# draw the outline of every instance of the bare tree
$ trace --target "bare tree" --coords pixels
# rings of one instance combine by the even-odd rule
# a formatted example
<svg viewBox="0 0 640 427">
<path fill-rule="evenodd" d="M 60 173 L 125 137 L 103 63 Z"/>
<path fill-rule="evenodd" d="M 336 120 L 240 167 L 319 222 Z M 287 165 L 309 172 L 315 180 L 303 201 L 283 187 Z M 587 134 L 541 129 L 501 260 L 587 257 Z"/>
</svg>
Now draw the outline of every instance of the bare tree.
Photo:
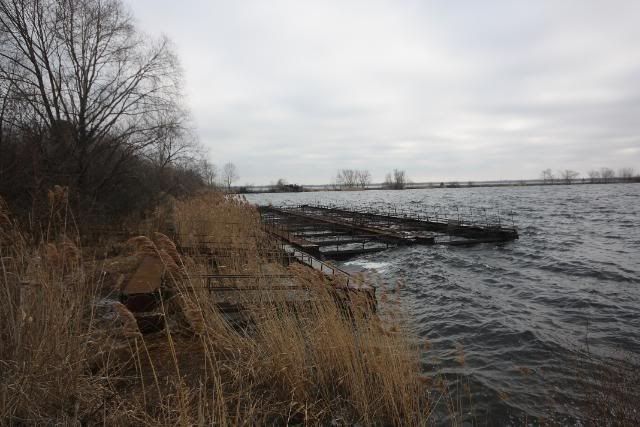
<svg viewBox="0 0 640 427">
<path fill-rule="evenodd" d="M 396 189 L 401 189 L 405 188 L 407 181 L 406 174 L 404 170 L 394 169 L 394 184 Z"/>
<path fill-rule="evenodd" d="M 11 98 L 12 86 L 11 82 L 0 78 L 0 148 L 2 147 L 3 139 L 5 131 L 5 122 L 12 109 L 11 106 Z M 0 61 L 2 61 L 1 57 Z"/>
<path fill-rule="evenodd" d="M 385 176 L 384 187 L 387 188 L 394 188 L 394 182 L 393 177 L 391 173 L 387 173 Z"/>
<path fill-rule="evenodd" d="M 407 181 L 406 174 L 404 170 L 394 169 L 393 173 L 388 173 L 385 177 L 384 185 L 386 188 L 397 189 L 402 189 L 406 187 Z"/>
<path fill-rule="evenodd" d="M 614 179 L 615 177 L 615 173 L 612 169 L 604 167 L 600 169 L 600 176 L 602 180 L 602 182 L 607 183 Z"/>
<path fill-rule="evenodd" d="M 577 178 L 580 174 L 576 171 L 570 170 L 566 169 L 568 170 L 563 170 L 559 172 L 559 175 L 563 181 L 567 184 L 571 184 L 573 180 Z"/>
<path fill-rule="evenodd" d="M 28 113 L 18 117 L 16 125 L 40 126 L 49 131 L 50 141 L 65 145 L 65 155 L 56 160 L 65 162 L 69 173 L 75 177 L 75 185 L 85 192 L 97 192 L 131 157 L 167 140 L 165 133 L 174 134 L 182 118 L 178 107 L 180 75 L 176 59 L 166 39 L 151 41 L 136 32 L 132 19 L 118 0 L 0 0 L 0 79 L 10 82 L 15 97 Z M 98 158 L 105 169 L 99 178 L 90 179 L 94 172 Z"/>
<path fill-rule="evenodd" d="M 216 180 L 218 176 L 218 170 L 216 165 L 211 163 L 204 158 L 200 163 L 200 167 L 199 169 L 200 175 L 207 186 L 214 187 L 216 186 Z"/>
<path fill-rule="evenodd" d="M 359 186 L 363 189 L 364 189 L 369 185 L 371 184 L 371 180 L 372 180 L 370 172 L 367 170 L 358 170 L 360 171 L 356 171 L 356 179 Z"/>
<path fill-rule="evenodd" d="M 272 190 L 274 191 L 278 191 L 280 192 L 285 191 L 288 186 L 288 181 L 284 178 L 279 178 L 274 185 L 273 183 L 272 186 Z"/>
<path fill-rule="evenodd" d="M 600 172 L 596 170 L 591 170 L 587 173 L 588 175 L 591 183 L 593 183 L 598 182 L 598 181 L 600 178 Z"/>
<path fill-rule="evenodd" d="M 0 73 L 0 149 L 7 135 L 17 128 L 17 124 L 21 122 L 28 122 L 34 118 L 25 116 L 25 106 L 23 102 L 21 103 L 17 93 L 14 81 L 4 78 Z M 20 75 L 20 71 L 16 64 L 6 60 L 1 54 L 0 57 L 0 70 L 10 70 L 13 75 Z M 0 34 L 0 43 L 3 37 Z"/>
<path fill-rule="evenodd" d="M 336 176 L 336 181 L 335 179 L 337 185 L 342 188 L 351 189 L 356 187 L 358 183 L 358 171 L 351 169 L 343 169 L 338 172 Z"/>
<path fill-rule="evenodd" d="M 352 169 L 344 169 L 342 172 L 343 174 L 345 186 L 348 188 L 354 188 L 356 187 L 358 182 L 357 171 Z"/>
<path fill-rule="evenodd" d="M 541 175 L 542 179 L 545 184 L 553 184 L 555 179 L 555 175 L 554 175 L 552 170 L 550 169 L 546 169 L 542 171 Z"/>
<path fill-rule="evenodd" d="M 202 151 L 195 134 L 183 124 L 186 119 L 177 119 L 173 117 L 168 117 L 163 120 L 159 119 L 158 123 L 164 123 L 155 130 L 155 135 L 154 142 L 142 154 L 148 159 L 158 168 L 163 169 L 170 165 L 184 165 L 195 162 L 198 159 L 202 159 Z"/>
<path fill-rule="evenodd" d="M 337 172 L 335 181 L 336 185 L 340 187 L 348 189 L 352 189 L 357 187 L 364 188 L 371 183 L 371 176 L 370 171 L 366 170 L 343 169 Z"/>
<path fill-rule="evenodd" d="M 239 177 L 236 166 L 233 163 L 229 162 L 223 166 L 222 173 L 222 178 L 224 183 L 227 187 L 229 191 L 233 182 L 238 181 Z"/>
<path fill-rule="evenodd" d="M 339 170 L 336 174 L 334 181 L 335 183 L 335 187 L 339 189 L 343 188 L 346 184 L 345 183 L 345 179 L 343 176 L 342 170 Z"/>
<path fill-rule="evenodd" d="M 630 181 L 635 175 L 635 170 L 632 168 L 623 168 L 619 170 L 618 176 L 622 179 L 626 181 Z"/>
</svg>

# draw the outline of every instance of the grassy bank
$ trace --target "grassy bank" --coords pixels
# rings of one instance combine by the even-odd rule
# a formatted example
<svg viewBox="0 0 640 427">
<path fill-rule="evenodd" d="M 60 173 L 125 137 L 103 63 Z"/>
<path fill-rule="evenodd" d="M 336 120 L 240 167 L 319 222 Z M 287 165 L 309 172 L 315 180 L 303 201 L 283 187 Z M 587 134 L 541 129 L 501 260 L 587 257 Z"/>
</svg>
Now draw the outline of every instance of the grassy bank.
<svg viewBox="0 0 640 427">
<path fill-rule="evenodd" d="M 396 292 L 378 292 L 379 312 L 372 314 L 363 295 L 350 294 L 346 306 L 344 295 L 336 292 L 342 284 L 304 266 L 284 262 L 277 242 L 263 232 L 256 210 L 241 199 L 211 192 L 161 205 L 142 222 L 126 225 L 85 229 L 75 223 L 64 189 L 59 188 L 49 193 L 49 218 L 45 224 L 18 223 L 4 202 L 0 205 L 0 425 L 62 424 L 149 425 L 377 425 L 486 424 L 490 419 L 476 418 L 468 380 L 450 382 L 421 374 L 420 357 L 422 351 L 408 333 Z M 638 364 L 606 364 L 590 358 L 576 370 L 585 395 L 584 425 L 637 425 Z M 151 258 L 160 261 L 165 276 L 156 311 L 162 315 L 162 327 L 154 332 L 141 334 L 135 315 L 119 302 L 120 293 L 141 261 Z M 242 305 L 242 322 L 236 322 L 220 309 L 221 299 Z M 456 360 L 464 366 L 465 354 L 460 346 Z M 553 426 L 555 422 L 539 418 L 533 422 Z M 227 277 L 224 282 L 211 283 L 210 277 Z M 226 291 L 212 292 L 212 286 Z"/>
<path fill-rule="evenodd" d="M 275 243 L 261 231 L 257 212 L 245 202 L 212 192 L 158 208 L 149 220 L 137 226 L 139 235 L 127 238 L 106 232 L 83 239 L 67 206 L 64 192 L 51 192 L 49 223 L 25 233 L 3 202 L 0 213 L 1 282 L 0 327 L 0 420 L 7 424 L 102 423 L 117 425 L 217 424 L 222 425 L 303 424 L 423 425 L 431 422 L 430 382 L 419 376 L 419 350 L 413 347 L 398 316 L 374 315 L 354 308 L 347 316 L 337 301 L 327 278 L 302 266 L 286 266 L 275 257 Z M 163 330 L 142 336 L 131 313 L 115 299 L 135 264 L 145 257 L 160 259 L 164 267 L 164 292 L 158 308 L 165 315 Z M 219 312 L 202 276 L 214 266 L 219 274 L 241 273 L 258 277 L 250 285 L 260 291 L 244 292 L 243 305 L 250 310 L 250 327 L 235 327 Z M 289 282 L 306 297 L 284 300 L 272 277 L 287 275 Z M 208 256 L 186 254 L 182 249 L 194 246 L 211 248 Z M 392 313 L 395 305 L 388 303 L 386 311 Z M 250 286 L 237 280 L 236 287 Z"/>
</svg>

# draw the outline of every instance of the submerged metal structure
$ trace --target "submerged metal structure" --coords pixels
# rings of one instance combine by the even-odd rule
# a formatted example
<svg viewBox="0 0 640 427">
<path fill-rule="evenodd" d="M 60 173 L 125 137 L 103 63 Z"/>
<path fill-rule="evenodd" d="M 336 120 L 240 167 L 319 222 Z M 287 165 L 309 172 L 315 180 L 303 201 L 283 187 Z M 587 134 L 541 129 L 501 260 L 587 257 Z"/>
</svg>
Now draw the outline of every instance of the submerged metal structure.
<svg viewBox="0 0 640 427">
<path fill-rule="evenodd" d="M 511 221 L 505 221 L 500 214 L 487 214 L 486 210 L 471 211 L 464 213 L 459 209 L 448 211 L 436 209 L 429 213 L 405 210 L 386 210 L 367 208 L 349 208 L 331 205 L 315 204 L 305 204 L 289 206 L 262 206 L 258 208 L 266 231 L 282 240 L 285 244 L 318 258 L 341 260 L 357 255 L 385 250 L 391 247 L 419 244 L 470 245 L 481 243 L 501 243 L 518 239 L 518 233 L 511 214 Z"/>
</svg>

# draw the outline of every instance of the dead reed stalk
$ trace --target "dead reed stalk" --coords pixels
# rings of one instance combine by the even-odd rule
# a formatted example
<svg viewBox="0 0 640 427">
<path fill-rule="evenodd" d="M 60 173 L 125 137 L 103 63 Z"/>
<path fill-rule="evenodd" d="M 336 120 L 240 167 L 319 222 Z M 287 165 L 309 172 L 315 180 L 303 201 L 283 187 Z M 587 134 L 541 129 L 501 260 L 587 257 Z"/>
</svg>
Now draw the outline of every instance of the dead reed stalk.
<svg viewBox="0 0 640 427">
<path fill-rule="evenodd" d="M 111 317 L 97 316 L 95 307 L 105 301 L 103 286 L 80 250 L 60 226 L 51 227 L 43 243 L 30 245 L 2 214 L 3 259 L 0 274 L 4 303 L 0 305 L 0 420 L 4 423 L 66 423 L 222 425 L 302 424 L 423 425 L 432 423 L 428 389 L 419 376 L 419 352 L 412 346 L 402 324 L 391 325 L 355 309 L 347 313 L 336 301 L 331 284 L 316 272 L 283 264 L 277 256 L 277 244 L 262 232 L 256 210 L 241 200 L 212 192 L 196 198 L 176 202 L 171 210 L 176 235 L 152 234 L 129 241 L 135 251 L 158 257 L 165 266 L 165 288 L 160 307 L 166 319 L 164 331 L 144 336 L 137 332 L 125 308 L 114 303 Z M 237 287 L 247 322 L 240 328 L 220 313 L 217 297 L 208 290 L 203 274 L 214 272 L 257 278 L 247 283 L 243 278 L 215 285 Z M 64 209 L 57 205 L 52 210 L 54 219 L 65 219 Z M 277 290 L 285 284 L 290 291 Z"/>
</svg>

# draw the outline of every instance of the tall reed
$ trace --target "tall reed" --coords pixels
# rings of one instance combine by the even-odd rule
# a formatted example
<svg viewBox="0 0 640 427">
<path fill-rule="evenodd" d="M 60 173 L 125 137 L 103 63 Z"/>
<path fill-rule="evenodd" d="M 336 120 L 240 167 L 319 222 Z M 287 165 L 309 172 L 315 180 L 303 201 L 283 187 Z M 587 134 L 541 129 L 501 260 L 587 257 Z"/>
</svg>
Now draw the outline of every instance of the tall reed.
<svg viewBox="0 0 640 427">
<path fill-rule="evenodd" d="M 167 231 L 165 221 L 155 221 L 164 228 L 130 240 L 128 257 L 154 256 L 165 265 L 165 289 L 158 310 L 166 316 L 163 331 L 141 335 L 130 312 L 107 296 L 103 263 L 88 259 L 79 246 L 80 237 L 69 232 L 72 224 L 66 210 L 52 201 L 52 219 L 38 240 L 22 234 L 3 203 L 0 215 L 2 299 L 7 302 L 0 305 L 0 419 L 7 424 L 41 423 L 176 424 L 258 425 L 262 424 L 421 425 L 432 423 L 428 390 L 419 377 L 419 352 L 411 344 L 403 325 L 380 319 L 361 309 L 354 295 L 350 310 L 337 303 L 336 292 L 327 278 L 302 266 L 288 265 L 276 256 L 278 244 L 262 232 L 257 211 L 244 201 L 215 193 L 207 193 L 191 200 L 176 201 L 171 210 L 171 227 Z M 244 321 L 240 326 L 219 312 L 219 304 L 225 293 L 210 292 L 203 274 L 214 272 L 253 278 L 214 284 L 243 289 L 235 293 Z M 106 303 L 113 310 L 96 314 Z"/>
</svg>

